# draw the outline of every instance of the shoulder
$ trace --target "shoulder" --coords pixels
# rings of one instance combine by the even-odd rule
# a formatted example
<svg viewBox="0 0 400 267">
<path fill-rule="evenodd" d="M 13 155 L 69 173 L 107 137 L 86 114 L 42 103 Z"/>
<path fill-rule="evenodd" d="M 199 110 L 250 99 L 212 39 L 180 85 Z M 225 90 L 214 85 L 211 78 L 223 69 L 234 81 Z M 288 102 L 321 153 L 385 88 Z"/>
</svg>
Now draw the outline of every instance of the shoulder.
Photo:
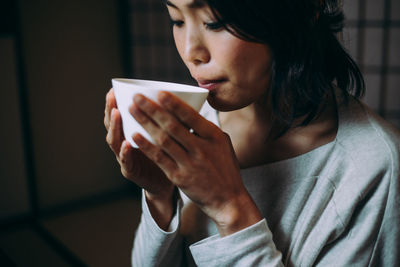
<svg viewBox="0 0 400 267">
<path fill-rule="evenodd" d="M 390 154 L 398 154 L 400 146 L 400 131 L 393 125 L 385 120 L 373 111 L 363 103 L 358 103 L 365 112 L 366 115 L 375 135 L 376 140 L 382 143 L 388 149 Z"/>
<path fill-rule="evenodd" d="M 373 168 L 375 171 L 390 170 L 398 172 L 400 163 L 399 159 L 400 151 L 400 132 L 395 127 L 385 120 L 360 101 L 350 98 L 348 102 L 342 102 L 338 104 L 339 124 L 339 128 L 337 136 L 337 143 L 344 154 L 350 158 L 357 169 L 362 172 L 367 171 L 371 172 Z"/>
<path fill-rule="evenodd" d="M 356 99 L 351 98 L 346 102 L 338 102 L 338 114 L 339 124 L 337 136 L 333 150 L 329 162 L 329 174 L 325 177 L 330 180 L 335 188 L 335 199 L 339 213 L 351 215 L 353 208 L 363 203 L 372 198 L 382 204 L 379 209 L 384 209 L 386 200 L 389 195 L 392 197 L 400 194 L 399 180 L 400 178 L 400 133 L 397 129 L 374 112 L 364 104 Z"/>
<path fill-rule="evenodd" d="M 386 211 L 388 207 L 394 205 L 400 195 L 400 174 L 399 170 L 400 160 L 400 132 L 393 126 L 387 122 L 360 101 L 350 98 L 348 102 L 342 102 L 338 104 L 339 127 L 333 150 L 330 154 L 327 167 L 328 171 L 324 177 L 331 182 L 334 189 L 332 197 L 336 212 L 345 226 L 349 224 L 352 218 L 359 213 L 379 219 L 382 214 L 394 214 Z"/>
</svg>

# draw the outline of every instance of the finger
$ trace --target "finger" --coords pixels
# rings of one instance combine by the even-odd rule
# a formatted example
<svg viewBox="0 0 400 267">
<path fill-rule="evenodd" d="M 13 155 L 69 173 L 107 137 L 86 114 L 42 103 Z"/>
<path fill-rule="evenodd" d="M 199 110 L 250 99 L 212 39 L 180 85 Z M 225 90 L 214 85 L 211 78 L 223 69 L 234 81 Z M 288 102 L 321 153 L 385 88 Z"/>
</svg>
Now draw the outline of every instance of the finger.
<svg viewBox="0 0 400 267">
<path fill-rule="evenodd" d="M 130 108 L 131 113 L 137 122 L 139 122 L 142 126 L 152 137 L 156 144 L 160 147 L 177 162 L 183 163 L 187 161 L 187 153 L 184 147 L 176 140 L 176 136 L 183 135 L 181 132 L 186 132 L 186 135 L 190 135 L 189 131 L 177 122 L 176 119 L 167 112 L 162 110 L 156 103 L 149 102 L 142 105 L 143 111 L 137 106 L 136 101 Z"/>
<path fill-rule="evenodd" d="M 215 133 L 217 132 L 218 127 L 204 118 L 196 111 L 191 107 L 173 94 L 166 92 L 159 92 L 158 98 L 163 107 L 173 114 L 183 123 L 192 129 L 199 136 L 205 138 L 213 138 Z"/>
<path fill-rule="evenodd" d="M 129 142 L 125 140 L 125 141 L 122 142 L 119 155 L 118 153 L 117 155 L 117 159 L 121 167 L 121 172 L 123 176 L 127 178 L 131 176 L 133 160 L 132 157 L 132 151 L 133 149 Z"/>
<path fill-rule="evenodd" d="M 174 160 L 167 155 L 162 149 L 154 145 L 145 138 L 141 135 L 141 134 L 137 133 L 133 136 L 133 139 L 138 146 L 141 151 L 151 160 L 160 167 L 160 168 L 167 176 L 170 180 L 173 176 L 173 174 L 177 168 L 177 165 Z"/>
<path fill-rule="evenodd" d="M 117 154 L 117 159 L 121 167 L 121 171 L 124 177 L 131 179 L 140 176 L 140 171 L 143 170 L 140 165 L 140 157 L 146 157 L 143 153 L 136 148 L 133 148 L 130 143 L 126 140 L 124 140 L 121 145 L 120 152 L 118 156 Z"/>
<path fill-rule="evenodd" d="M 119 112 L 116 108 L 113 108 L 110 117 L 111 117 L 110 124 L 106 139 L 108 144 L 116 155 L 120 154 L 121 145 L 124 140 L 124 138 L 122 130 L 122 125 L 121 116 Z"/>
<path fill-rule="evenodd" d="M 117 105 L 116 104 L 115 96 L 114 95 L 112 87 L 109 92 L 106 95 L 106 100 L 105 109 L 104 114 L 105 112 L 104 120 L 104 124 L 107 130 L 109 130 L 108 129 L 110 125 L 110 120 L 111 112 L 114 107 L 115 109 Z"/>
</svg>

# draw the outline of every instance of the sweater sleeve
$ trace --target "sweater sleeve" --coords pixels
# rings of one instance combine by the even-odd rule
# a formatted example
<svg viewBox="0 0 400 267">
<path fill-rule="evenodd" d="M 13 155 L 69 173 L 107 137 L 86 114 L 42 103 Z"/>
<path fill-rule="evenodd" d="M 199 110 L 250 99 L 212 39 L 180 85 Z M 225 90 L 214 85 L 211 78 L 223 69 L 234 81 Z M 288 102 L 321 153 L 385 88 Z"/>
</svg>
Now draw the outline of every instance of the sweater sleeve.
<svg viewBox="0 0 400 267">
<path fill-rule="evenodd" d="M 169 227 L 168 231 L 164 231 L 159 227 L 152 217 L 145 199 L 144 192 L 142 190 L 142 214 L 140 223 L 136 231 L 131 258 L 132 267 L 151 266 L 181 266 L 185 264 L 183 261 L 184 257 L 183 256 L 184 251 L 183 246 L 183 238 L 179 232 L 181 212 L 184 204 L 181 198 L 178 199 L 176 213 L 173 218 Z M 216 111 L 206 102 L 200 111 L 200 113 L 203 117 L 217 125 L 219 125 Z"/>
<path fill-rule="evenodd" d="M 136 231 L 131 258 L 132 267 L 151 266 L 180 266 L 182 259 L 182 239 L 179 234 L 180 218 L 180 214 L 182 207 L 182 201 L 179 197 L 176 212 L 170 224 L 168 231 L 162 230 L 153 219 L 149 210 L 143 190 L 142 195 L 142 214 L 140 223 Z"/>
<path fill-rule="evenodd" d="M 259 222 L 251 226 L 233 234 L 222 238 L 219 235 L 215 235 L 200 241 L 190 246 L 191 253 L 195 261 L 198 266 L 225 266 L 229 267 L 238 266 L 284 266 L 281 262 L 282 255 L 276 248 L 272 238 L 272 234 L 268 227 L 265 218 Z"/>
</svg>

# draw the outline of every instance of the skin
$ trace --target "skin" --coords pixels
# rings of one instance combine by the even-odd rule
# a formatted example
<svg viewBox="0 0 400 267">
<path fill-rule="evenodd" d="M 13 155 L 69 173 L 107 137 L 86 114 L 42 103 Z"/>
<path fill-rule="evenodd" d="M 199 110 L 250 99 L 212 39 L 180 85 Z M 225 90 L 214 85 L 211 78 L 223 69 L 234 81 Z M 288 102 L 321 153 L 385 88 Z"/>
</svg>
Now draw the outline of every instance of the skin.
<svg viewBox="0 0 400 267">
<path fill-rule="evenodd" d="M 208 99 L 209 103 L 220 112 L 221 129 L 214 125 L 173 95 L 165 92 L 159 94 L 157 104 L 141 95 L 135 95 L 130 111 L 133 117 L 143 126 L 156 142 L 155 146 L 138 133 L 132 137 L 140 149 L 133 149 L 123 138 L 121 116 L 116 107 L 115 98 L 112 90 L 107 94 L 104 124 L 108 132 L 106 139 L 117 158 L 124 176 L 145 189 L 146 199 L 153 217 L 162 229 L 167 229 L 174 212 L 175 187 L 179 187 L 201 210 L 215 222 L 221 236 L 229 235 L 256 223 L 263 218 L 244 186 L 240 174 L 240 168 L 262 164 L 295 156 L 308 151 L 333 139 L 336 132 L 336 122 L 333 110 L 328 108 L 315 122 L 306 127 L 291 130 L 282 138 L 275 140 L 264 138 L 273 132 L 271 114 L 260 106 L 269 84 L 269 75 L 272 59 L 268 45 L 243 41 L 221 28 L 215 27 L 215 21 L 209 8 L 200 2 L 189 0 L 173 0 L 166 3 L 173 23 L 173 34 L 178 51 L 193 77 L 202 85 L 206 85 L 211 89 Z M 195 134 L 190 133 L 188 129 L 193 129 Z M 286 148 L 286 152 L 282 154 L 282 148 Z"/>
<path fill-rule="evenodd" d="M 215 109 L 222 111 L 230 111 L 249 106 L 260 99 L 265 92 L 269 84 L 269 74 L 272 62 L 271 52 L 268 46 L 264 44 L 246 42 L 236 37 L 221 27 L 213 29 L 215 21 L 211 12 L 207 6 L 201 6 L 197 8 L 190 8 L 191 0 L 180 1 L 174 0 L 166 2 L 171 19 L 176 24 L 173 28 L 173 33 L 176 46 L 180 55 L 192 76 L 200 85 L 205 80 L 222 80 L 215 89 L 211 91 L 208 101 Z"/>
</svg>

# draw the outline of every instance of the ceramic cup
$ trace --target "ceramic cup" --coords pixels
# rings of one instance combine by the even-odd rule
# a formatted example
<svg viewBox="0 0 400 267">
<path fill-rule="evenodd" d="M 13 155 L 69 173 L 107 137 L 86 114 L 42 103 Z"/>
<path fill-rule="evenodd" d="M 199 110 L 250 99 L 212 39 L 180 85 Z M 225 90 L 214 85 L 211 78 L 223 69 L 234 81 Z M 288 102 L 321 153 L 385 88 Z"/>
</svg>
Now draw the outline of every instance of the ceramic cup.
<svg viewBox="0 0 400 267">
<path fill-rule="evenodd" d="M 198 87 L 187 85 L 174 83 L 146 80 L 115 78 L 111 80 L 113 87 L 118 109 L 120 112 L 122 118 L 123 130 L 125 138 L 132 146 L 136 148 L 138 147 L 132 139 L 133 134 L 137 132 L 143 135 L 145 138 L 154 143 L 154 142 L 150 136 L 132 116 L 129 111 L 129 108 L 133 101 L 133 96 L 139 93 L 157 102 L 157 94 L 161 91 L 167 91 L 177 96 L 197 111 L 199 111 L 207 98 L 208 90 Z"/>
</svg>

